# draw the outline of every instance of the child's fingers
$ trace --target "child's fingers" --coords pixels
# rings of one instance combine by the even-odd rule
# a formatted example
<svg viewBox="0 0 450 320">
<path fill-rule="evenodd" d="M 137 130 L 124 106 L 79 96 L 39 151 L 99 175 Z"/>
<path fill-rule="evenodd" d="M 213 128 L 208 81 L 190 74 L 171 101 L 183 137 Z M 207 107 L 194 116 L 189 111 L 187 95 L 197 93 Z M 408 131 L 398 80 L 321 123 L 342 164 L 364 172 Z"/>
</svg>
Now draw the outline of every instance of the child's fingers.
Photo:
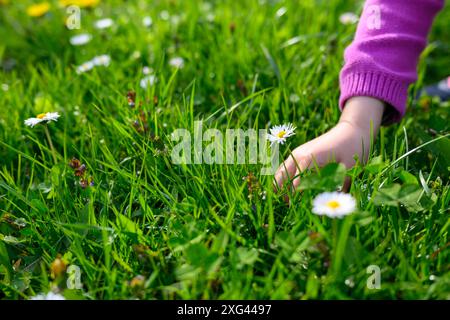
<svg viewBox="0 0 450 320">
<path fill-rule="evenodd" d="M 292 190 L 295 191 L 296 191 L 298 187 L 300 184 L 300 174 L 303 170 L 304 169 L 299 170 L 298 167 L 296 171 L 294 178 L 295 177 L 292 183 Z"/>
<path fill-rule="evenodd" d="M 279 189 L 281 189 L 286 182 L 287 181 L 291 182 L 294 189 L 300 184 L 299 173 L 308 168 L 312 165 L 312 156 L 307 156 L 299 155 L 300 151 L 296 150 L 293 155 L 289 156 L 283 163 L 277 171 L 275 175 L 275 180 Z"/>
<path fill-rule="evenodd" d="M 291 180 L 294 175 L 296 171 L 296 167 L 294 158 L 290 155 L 280 166 L 275 174 L 275 178 L 276 186 L 280 189 L 282 188 L 286 180 Z"/>
<path fill-rule="evenodd" d="M 296 167 L 296 171 L 293 179 L 292 186 L 294 191 L 296 191 L 300 183 L 300 173 L 309 168 L 312 166 L 313 166 L 312 156 L 307 156 L 309 157 L 302 157 L 298 162 Z"/>
<path fill-rule="evenodd" d="M 347 176 L 345 179 L 342 189 L 342 191 L 348 193 L 350 189 L 352 180 L 351 179 L 351 178 Z"/>
</svg>

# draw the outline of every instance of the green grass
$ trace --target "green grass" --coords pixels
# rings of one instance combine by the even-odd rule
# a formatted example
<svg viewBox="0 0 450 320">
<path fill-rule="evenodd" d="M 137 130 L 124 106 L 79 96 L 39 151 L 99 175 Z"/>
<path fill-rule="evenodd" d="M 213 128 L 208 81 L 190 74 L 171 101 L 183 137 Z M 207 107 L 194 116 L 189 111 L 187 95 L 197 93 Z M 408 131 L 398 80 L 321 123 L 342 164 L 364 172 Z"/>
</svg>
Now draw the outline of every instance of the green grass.
<svg viewBox="0 0 450 320">
<path fill-rule="evenodd" d="M 450 165 L 449 104 L 427 99 L 418 103 L 410 99 L 407 116 L 398 124 L 382 129 L 367 166 L 358 165 L 346 174 L 353 178 L 350 192 L 358 202 L 358 212 L 342 220 L 332 220 L 311 214 L 312 199 L 323 190 L 333 191 L 343 179 L 342 168 L 330 165 L 331 180 L 310 171 L 304 174 L 311 182 L 302 193 L 289 194 L 293 205 L 289 206 L 271 189 L 271 176 L 259 176 L 259 165 L 174 165 L 164 147 L 171 148 L 170 134 L 177 128 L 193 129 L 193 121 L 206 118 L 205 128 L 264 128 L 290 121 L 297 126 L 296 135 L 281 149 L 284 157 L 296 146 L 330 129 L 338 119 L 338 77 L 344 48 L 350 43 L 356 26 L 339 24 L 338 16 L 345 11 L 360 12 L 362 1 L 213 1 L 209 7 L 200 1 L 103 1 L 96 9 L 82 9 L 82 31 L 91 33 L 94 40 L 82 47 L 72 47 L 67 40 L 77 32 L 64 28 L 64 11 L 56 6 L 43 18 L 30 18 L 24 12 L 29 0 L 0 5 L 0 84 L 8 84 L 8 91 L 0 90 L 0 298 L 23 299 L 58 286 L 66 297 L 90 299 L 380 299 L 450 299 L 449 239 Z M 411 88 L 411 98 L 419 87 L 448 75 L 450 9 L 448 5 L 435 21 L 428 48 L 421 58 L 418 83 Z M 50 265 L 60 254 L 66 263 L 80 267 L 82 290 L 66 289 L 67 273 L 53 279 Z M 24 127 L 24 120 L 46 111 L 57 111 L 63 116 L 48 127 L 55 151 L 54 158 L 43 126 Z M 68 162 L 74 157 L 82 160 L 96 185 L 82 189 Z M 111 65 L 77 75 L 74 67 L 100 54 L 111 54 Z M 381 289 L 369 289 L 366 284 L 370 264 L 381 268 Z M 146 90 L 139 87 L 143 66 L 152 67 L 158 82 Z M 115 27 L 100 31 L 91 26 L 100 16 L 113 18 Z M 168 65 L 169 58 L 183 56 L 186 65 L 177 72 Z M 126 95 L 129 90 L 137 91 L 136 108 L 128 107 Z M 143 27 L 141 21 L 146 14 L 154 19 L 151 28 Z M 276 11 L 285 6 L 287 13 L 277 19 Z M 255 176 L 250 185 L 243 178 L 251 173 Z M 168 21 L 161 18 L 163 9 L 170 14 Z M 299 95 L 298 102 L 291 102 L 291 94 Z M 267 193 L 265 201 L 258 194 L 264 189 Z M 241 102 L 232 112 L 222 113 Z M 138 275 L 146 278 L 141 284 Z"/>
</svg>

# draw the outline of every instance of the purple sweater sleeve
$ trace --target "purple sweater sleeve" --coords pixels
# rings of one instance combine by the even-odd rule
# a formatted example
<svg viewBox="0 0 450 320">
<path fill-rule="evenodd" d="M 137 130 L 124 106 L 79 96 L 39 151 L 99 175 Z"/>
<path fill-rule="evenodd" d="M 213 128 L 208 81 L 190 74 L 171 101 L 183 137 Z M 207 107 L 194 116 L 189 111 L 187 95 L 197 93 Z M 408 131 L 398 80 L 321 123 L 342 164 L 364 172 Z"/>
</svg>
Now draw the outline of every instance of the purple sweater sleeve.
<svg viewBox="0 0 450 320">
<path fill-rule="evenodd" d="M 393 107 L 385 122 L 392 122 L 399 121 L 405 113 L 408 86 L 418 79 L 416 70 L 419 57 L 426 45 L 428 33 L 434 17 L 443 6 L 444 0 L 366 0 L 353 42 L 346 49 L 344 55 L 345 64 L 340 74 L 340 84 L 341 94 L 339 102 L 341 111 L 345 104 L 346 100 L 354 96 L 368 96 L 378 98 Z"/>
</svg>

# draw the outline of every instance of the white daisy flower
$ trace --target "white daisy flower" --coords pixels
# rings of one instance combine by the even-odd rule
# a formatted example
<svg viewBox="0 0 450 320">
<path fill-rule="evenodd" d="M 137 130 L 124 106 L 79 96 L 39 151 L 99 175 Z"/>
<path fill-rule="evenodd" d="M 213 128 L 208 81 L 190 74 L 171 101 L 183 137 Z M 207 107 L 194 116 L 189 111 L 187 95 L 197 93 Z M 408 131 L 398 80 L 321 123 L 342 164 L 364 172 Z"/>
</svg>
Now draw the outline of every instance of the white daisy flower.
<svg viewBox="0 0 450 320">
<path fill-rule="evenodd" d="M 331 218 L 340 218 L 346 215 L 353 213 L 356 209 L 356 202 L 354 198 L 349 194 L 344 193 L 340 192 L 325 192 L 318 195 L 313 201 L 313 205 L 312 212 L 318 215 L 325 215 Z"/>
<path fill-rule="evenodd" d="M 359 19 L 358 16 L 351 12 L 347 12 L 340 15 L 339 20 L 342 24 L 346 25 L 353 24 L 357 23 Z"/>
<path fill-rule="evenodd" d="M 46 293 L 48 294 L 44 294 L 42 293 L 30 298 L 32 299 L 29 300 L 66 300 L 65 297 L 60 294 L 51 292 Z"/>
<path fill-rule="evenodd" d="M 97 56 L 92 59 L 92 63 L 96 66 L 105 66 L 105 67 L 109 66 L 111 59 L 109 55 L 99 55 L 101 56 Z"/>
<path fill-rule="evenodd" d="M 97 20 L 94 25 L 96 29 L 105 29 L 111 27 L 114 23 L 115 22 L 111 19 L 109 18 L 105 18 L 103 19 Z"/>
<path fill-rule="evenodd" d="M 83 73 L 89 71 L 94 68 L 95 65 L 94 64 L 92 61 L 87 61 L 76 68 L 76 71 L 78 74 Z"/>
<path fill-rule="evenodd" d="M 180 57 L 175 57 L 169 60 L 169 65 L 175 68 L 180 68 L 180 69 L 184 67 L 184 59 Z"/>
<path fill-rule="evenodd" d="M 141 79 L 140 84 L 141 88 L 146 89 L 150 86 L 154 84 L 155 83 L 157 79 L 155 75 L 149 75 Z"/>
<path fill-rule="evenodd" d="M 153 22 L 151 17 L 149 16 L 147 16 L 143 18 L 142 22 L 145 27 L 147 27 L 147 28 L 152 26 Z"/>
<path fill-rule="evenodd" d="M 92 37 L 90 34 L 84 33 L 82 34 L 76 35 L 70 38 L 70 43 L 74 46 L 80 46 L 86 44 L 91 41 Z"/>
<path fill-rule="evenodd" d="M 287 138 L 295 134 L 295 131 L 296 127 L 289 123 L 288 124 L 278 125 L 271 128 L 267 138 L 272 144 L 277 143 L 284 144 Z"/>
<path fill-rule="evenodd" d="M 38 115 L 34 118 L 30 118 L 24 121 L 25 125 L 32 127 L 33 127 L 38 124 L 44 122 L 57 121 L 60 116 L 58 112 L 49 112 L 45 113 L 42 113 Z"/>
</svg>

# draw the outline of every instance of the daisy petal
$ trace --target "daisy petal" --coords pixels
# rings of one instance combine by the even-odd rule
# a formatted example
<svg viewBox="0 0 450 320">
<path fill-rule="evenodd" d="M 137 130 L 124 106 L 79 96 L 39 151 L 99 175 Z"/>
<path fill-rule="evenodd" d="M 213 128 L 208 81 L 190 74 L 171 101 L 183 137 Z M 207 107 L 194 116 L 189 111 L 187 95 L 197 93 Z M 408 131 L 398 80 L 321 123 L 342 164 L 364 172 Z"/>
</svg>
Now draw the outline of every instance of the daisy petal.
<svg viewBox="0 0 450 320">
<path fill-rule="evenodd" d="M 318 215 L 324 215 L 333 218 L 340 218 L 346 215 L 353 213 L 356 209 L 356 202 L 354 198 L 349 194 L 344 193 L 340 192 L 325 192 L 318 195 L 313 201 L 313 205 L 312 212 Z"/>
</svg>

